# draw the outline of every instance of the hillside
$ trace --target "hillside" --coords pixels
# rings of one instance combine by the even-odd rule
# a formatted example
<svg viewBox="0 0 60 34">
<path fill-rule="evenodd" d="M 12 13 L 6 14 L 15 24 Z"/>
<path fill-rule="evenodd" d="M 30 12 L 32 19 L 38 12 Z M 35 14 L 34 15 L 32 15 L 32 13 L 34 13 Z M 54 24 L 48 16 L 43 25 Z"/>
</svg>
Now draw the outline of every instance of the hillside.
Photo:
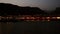
<svg viewBox="0 0 60 34">
<path fill-rule="evenodd" d="M 46 14 L 46 12 L 45 12 L 39 8 L 37 7 L 23 7 L 11 4 L 5 3 L 0 3 L 0 15 L 20 15 L 18 14 L 23 15 L 31 15 L 42 14 Z"/>
</svg>

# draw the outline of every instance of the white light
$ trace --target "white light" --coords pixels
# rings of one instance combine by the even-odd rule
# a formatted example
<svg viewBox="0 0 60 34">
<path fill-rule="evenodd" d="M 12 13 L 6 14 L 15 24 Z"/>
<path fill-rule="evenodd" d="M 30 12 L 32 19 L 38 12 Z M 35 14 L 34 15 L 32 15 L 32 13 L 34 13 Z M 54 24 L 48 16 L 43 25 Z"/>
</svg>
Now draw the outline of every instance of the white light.
<svg viewBox="0 0 60 34">
<path fill-rule="evenodd" d="M 57 17 L 57 19 L 60 19 L 60 17 Z"/>
</svg>

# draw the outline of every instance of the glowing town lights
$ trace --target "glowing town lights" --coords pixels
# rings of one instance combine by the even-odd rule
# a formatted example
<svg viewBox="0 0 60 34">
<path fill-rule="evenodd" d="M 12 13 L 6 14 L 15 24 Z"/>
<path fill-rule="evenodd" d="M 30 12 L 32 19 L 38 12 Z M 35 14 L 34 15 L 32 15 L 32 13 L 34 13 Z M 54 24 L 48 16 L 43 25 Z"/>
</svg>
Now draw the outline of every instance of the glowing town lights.
<svg viewBox="0 0 60 34">
<path fill-rule="evenodd" d="M 18 20 L 23 19 L 24 21 L 25 17 L 15 17 L 17 18 L 14 18 Z"/>
<path fill-rule="evenodd" d="M 34 20 L 35 18 L 36 17 L 32 17 L 30 18 Z"/>
<path fill-rule="evenodd" d="M 18 18 L 21 19 L 25 19 L 25 17 L 20 17 L 22 18 Z"/>
<path fill-rule="evenodd" d="M 49 21 L 51 20 L 46 20 Z"/>
<path fill-rule="evenodd" d="M 41 17 L 36 17 L 37 20 L 41 19 L 39 18 Z"/>
<path fill-rule="evenodd" d="M 46 19 L 50 19 L 50 17 L 46 17 Z"/>
<path fill-rule="evenodd" d="M 36 21 L 34 20 L 23 20 L 26 21 Z"/>
<path fill-rule="evenodd" d="M 42 17 L 43 21 L 45 18 L 46 17 Z"/>
<path fill-rule="evenodd" d="M 42 21 L 45 21 L 45 17 L 42 17 Z"/>
<path fill-rule="evenodd" d="M 47 21 L 50 21 L 51 17 L 46 17 Z"/>
<path fill-rule="evenodd" d="M 60 17 L 57 17 L 57 19 L 60 19 Z"/>
<path fill-rule="evenodd" d="M 5 19 L 10 20 L 16 19 L 17 20 L 29 21 L 44 21 L 42 22 L 46 21 L 57 20 L 59 20 L 60 18 L 60 17 L 58 17 L 50 16 L 52 17 L 48 16 L 45 17 L 41 16 L 35 16 L 37 15 L 33 16 L 29 15 L 25 15 L 13 16 L 9 15 L 11 16 L 0 16 L 0 20 L 4 19 L 5 21 Z"/>
<path fill-rule="evenodd" d="M 56 19 L 58 17 L 52 17 L 52 19 Z"/>
<path fill-rule="evenodd" d="M 26 17 L 26 19 L 30 19 L 30 17 Z"/>
<path fill-rule="evenodd" d="M 8 19 L 10 17 L 5 17 Z"/>
<path fill-rule="evenodd" d="M 9 17 L 9 19 L 12 19 L 12 17 Z"/>
<path fill-rule="evenodd" d="M 36 18 L 34 17 L 26 17 L 26 19 L 30 19 L 34 20 Z"/>
<path fill-rule="evenodd" d="M 36 18 L 34 17 L 27 17 L 25 18 L 34 20 Z"/>
</svg>

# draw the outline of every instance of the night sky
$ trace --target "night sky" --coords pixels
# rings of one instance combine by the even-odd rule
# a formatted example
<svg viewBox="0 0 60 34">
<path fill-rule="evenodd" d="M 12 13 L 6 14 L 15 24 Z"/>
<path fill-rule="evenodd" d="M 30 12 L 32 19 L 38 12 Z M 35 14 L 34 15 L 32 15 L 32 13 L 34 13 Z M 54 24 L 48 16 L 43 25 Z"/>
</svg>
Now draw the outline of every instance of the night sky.
<svg viewBox="0 0 60 34">
<path fill-rule="evenodd" d="M 60 0 L 0 0 L 0 3 L 8 3 L 15 4 L 21 6 L 29 6 L 34 7 L 38 7 L 44 10 L 53 10 L 57 7 L 60 7 Z"/>
</svg>

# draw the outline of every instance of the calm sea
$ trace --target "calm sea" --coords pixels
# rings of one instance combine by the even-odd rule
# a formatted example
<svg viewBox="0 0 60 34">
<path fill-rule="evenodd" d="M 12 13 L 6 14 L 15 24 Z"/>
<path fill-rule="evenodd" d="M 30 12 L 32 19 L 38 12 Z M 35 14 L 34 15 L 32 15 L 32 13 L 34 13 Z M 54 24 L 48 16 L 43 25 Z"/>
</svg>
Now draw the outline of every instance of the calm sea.
<svg viewBox="0 0 60 34">
<path fill-rule="evenodd" d="M 3 34 L 50 34 L 54 33 L 52 34 L 60 32 L 59 30 L 60 28 L 60 21 L 48 21 L 50 22 L 44 21 L 45 22 L 40 21 L 36 21 L 32 22 L 33 21 L 25 22 L 27 21 L 23 21 L 19 22 L 9 22 L 5 23 L 1 22 L 0 25 L 0 33 Z"/>
</svg>

